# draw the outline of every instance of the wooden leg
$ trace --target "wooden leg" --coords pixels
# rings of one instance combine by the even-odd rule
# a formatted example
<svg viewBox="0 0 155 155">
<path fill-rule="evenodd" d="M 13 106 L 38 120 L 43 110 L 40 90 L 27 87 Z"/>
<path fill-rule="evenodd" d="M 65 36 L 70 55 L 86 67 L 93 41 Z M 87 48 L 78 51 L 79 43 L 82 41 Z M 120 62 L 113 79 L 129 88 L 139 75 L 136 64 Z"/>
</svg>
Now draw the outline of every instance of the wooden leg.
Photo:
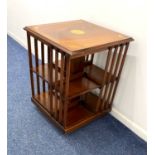
<svg viewBox="0 0 155 155">
<path fill-rule="evenodd" d="M 53 115 L 53 110 L 54 112 L 53 107 L 53 102 L 54 104 L 53 97 L 53 51 L 51 47 L 48 47 L 49 57 L 50 57 L 49 62 L 49 66 L 50 70 L 49 68 L 50 75 L 49 73 L 50 77 L 49 84 L 48 83 L 49 88 L 50 102 L 50 114 Z"/>
<path fill-rule="evenodd" d="M 27 33 L 27 38 L 28 50 L 29 64 L 30 80 L 31 82 L 31 86 L 32 98 L 34 95 L 34 82 L 33 78 L 32 65 L 32 58 L 31 45 L 30 35 Z"/>
<path fill-rule="evenodd" d="M 37 93 L 40 94 L 40 84 L 39 77 L 38 73 L 39 75 L 38 64 L 39 66 L 38 57 L 38 42 L 36 38 L 34 38 L 34 42 L 35 54 L 35 61 L 36 67 L 38 74 L 36 75 L 37 77 Z"/>
<path fill-rule="evenodd" d="M 45 74 L 44 71 L 44 63 L 45 65 L 44 58 L 45 60 L 44 55 L 45 55 L 44 48 L 44 43 L 41 42 L 41 53 L 42 63 L 42 67 L 43 79 L 45 75 L 43 74 Z M 45 81 L 43 80 L 42 82 L 43 92 L 45 92 Z"/>
<path fill-rule="evenodd" d="M 64 89 L 64 54 L 65 53 L 61 52 L 61 60 L 60 75 L 60 94 L 59 109 L 59 122 L 62 123 L 62 119 L 63 115 L 62 117 L 63 112 L 62 114 L 64 105 L 63 103 L 64 103 L 63 99 Z"/>
<path fill-rule="evenodd" d="M 68 99 L 69 85 L 70 71 L 70 56 L 68 55 L 66 55 L 66 72 L 65 79 L 66 77 L 65 82 L 65 93 L 64 91 L 65 95 L 64 108 L 64 126 L 66 129 L 67 125 L 67 120 L 68 106 L 69 100 Z"/>
<path fill-rule="evenodd" d="M 55 119 L 58 120 L 58 85 L 57 87 L 58 83 L 58 51 L 59 50 L 55 49 L 55 77 L 54 88 L 55 96 L 54 94 L 55 98 Z"/>
</svg>

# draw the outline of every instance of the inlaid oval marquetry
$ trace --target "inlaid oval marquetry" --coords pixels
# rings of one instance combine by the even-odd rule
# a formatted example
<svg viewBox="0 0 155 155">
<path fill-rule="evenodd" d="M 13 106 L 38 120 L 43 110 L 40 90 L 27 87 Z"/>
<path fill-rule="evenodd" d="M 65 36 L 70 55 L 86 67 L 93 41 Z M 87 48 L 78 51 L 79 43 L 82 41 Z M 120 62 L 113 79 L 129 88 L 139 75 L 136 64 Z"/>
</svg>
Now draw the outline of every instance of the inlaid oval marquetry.
<svg viewBox="0 0 155 155">
<path fill-rule="evenodd" d="M 72 34 L 81 35 L 85 34 L 85 31 L 79 29 L 75 29 L 70 31 Z"/>
</svg>

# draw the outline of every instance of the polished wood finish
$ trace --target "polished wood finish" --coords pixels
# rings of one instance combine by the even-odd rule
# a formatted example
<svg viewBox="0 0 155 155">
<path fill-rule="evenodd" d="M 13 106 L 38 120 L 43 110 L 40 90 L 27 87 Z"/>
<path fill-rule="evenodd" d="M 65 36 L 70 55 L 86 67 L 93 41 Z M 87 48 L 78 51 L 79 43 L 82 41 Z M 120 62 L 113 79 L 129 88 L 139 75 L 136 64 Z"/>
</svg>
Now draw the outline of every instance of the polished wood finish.
<svg viewBox="0 0 155 155">
<path fill-rule="evenodd" d="M 65 55 L 62 51 L 61 54 L 61 62 L 60 69 L 61 67 L 60 74 L 60 99 L 59 114 L 59 122 L 62 123 L 63 121 L 63 112 L 64 104 L 63 100 L 64 88 L 64 78 L 65 80 L 64 75 L 65 64 L 64 55 Z"/>
<path fill-rule="evenodd" d="M 45 56 L 44 51 L 44 43 L 41 42 L 41 53 L 42 67 L 43 67 L 44 66 L 45 62 L 43 61 L 45 61 L 44 54 Z M 45 83 L 44 79 L 42 83 L 43 91 L 44 93 L 45 91 Z M 43 70 L 43 68 L 42 69 L 41 73 Z M 38 72 L 39 74 L 40 72 L 41 71 Z M 43 76 L 44 78 L 44 73 Z"/>
<path fill-rule="evenodd" d="M 48 68 L 49 66 L 48 71 L 49 73 L 47 75 L 49 79 L 48 86 L 49 92 L 49 96 L 48 94 L 50 101 L 49 99 L 50 103 L 49 106 L 50 104 L 50 110 L 49 108 L 50 112 L 50 113 L 53 117 L 55 112 L 54 105 L 54 104 L 53 100 L 54 102 L 53 87 L 53 80 L 54 82 L 53 77 L 53 75 L 56 75 L 53 73 L 53 69 L 54 71 L 56 70 L 52 68 L 54 68 L 53 65 L 53 53 L 52 49 L 53 50 L 51 46 L 49 46 L 48 49 L 48 54 L 49 52 L 48 57 L 48 64 L 49 64 Z M 45 66 L 45 65 L 42 67 L 40 68 L 44 68 L 43 72 L 44 74 L 44 70 L 46 70 L 44 66 Z M 38 74 L 41 75 L 40 71 Z M 46 74 L 43 76 L 46 77 Z M 38 69 L 39 71 L 39 68 Z M 44 79 L 43 80 L 44 82 Z"/>
<path fill-rule="evenodd" d="M 32 100 L 39 108 L 42 111 L 66 133 L 71 132 L 79 128 L 97 118 L 106 114 L 111 111 L 112 105 L 116 92 L 127 53 L 129 42 L 133 40 L 131 37 L 124 35 L 82 20 L 76 20 L 78 21 L 73 21 L 49 24 L 30 26 L 24 28 L 27 32 L 28 51 L 30 75 L 32 95 Z M 94 58 L 97 52 L 107 52 L 105 67 L 99 67 L 94 64 Z M 32 62 L 32 49 L 34 49 L 35 57 L 34 62 Z M 99 90 L 99 94 L 94 93 L 95 88 Z M 45 55 L 47 52 L 47 62 L 45 59 Z M 31 43 L 33 39 L 34 44 Z"/>
<path fill-rule="evenodd" d="M 73 98 L 89 91 L 95 88 L 97 88 L 101 86 L 95 82 L 97 81 L 93 82 L 94 81 L 89 79 L 89 77 L 88 75 L 88 78 L 83 76 L 83 77 L 75 79 L 75 80 L 70 81 L 69 86 L 68 93 L 67 97 Z M 62 81 L 60 85 L 60 81 L 63 79 L 60 80 L 60 76 L 62 79 L 62 75 L 61 77 L 59 72 L 57 77 L 55 77 L 55 73 L 56 73 L 55 69 L 51 70 L 49 69 L 49 65 L 45 64 L 43 68 L 41 64 L 38 68 L 38 73 L 36 68 L 31 69 L 34 70 L 32 71 L 38 74 L 38 76 L 40 76 L 44 80 L 49 83 L 50 82 L 49 77 L 49 71 L 51 71 L 53 78 L 52 83 L 57 83 L 57 87 L 55 87 L 55 90 L 58 90 L 58 88 L 61 92 L 63 89 L 64 88 L 60 88 L 65 86 L 65 82 L 63 85 Z M 92 66 L 95 66 L 93 71 L 95 72 L 93 74 L 92 72 L 90 72 L 94 75 L 94 74 L 95 73 L 99 71 L 94 69 L 99 68 L 94 65 Z M 100 75 L 104 76 L 104 70 L 100 72 Z M 101 80 L 100 78 L 99 76 L 99 80 Z M 92 77 L 94 76 L 89 76 L 91 77 L 94 78 Z M 43 70 L 41 69 L 44 68 Z M 44 74 L 44 78 L 43 76 Z M 56 79 L 58 80 L 55 80 Z"/>
<path fill-rule="evenodd" d="M 87 65 L 89 66 L 85 67 L 86 78 L 87 76 L 88 78 L 96 83 L 101 86 L 103 81 L 103 78 L 105 74 L 105 70 L 93 64 L 91 65 Z M 117 76 L 116 78 L 112 73 L 110 77 L 109 75 L 110 74 L 108 71 L 105 77 L 105 83 L 106 85 L 109 81 L 112 82 L 116 80 L 117 80 Z M 108 79 L 109 76 L 110 78 Z"/>
<path fill-rule="evenodd" d="M 35 63 L 37 69 L 39 64 L 38 59 L 38 42 L 36 38 L 34 38 L 34 42 L 35 56 Z M 36 77 L 37 75 L 37 92 L 39 95 L 40 91 L 40 86 L 39 77 L 37 73 Z M 39 72 L 39 71 L 38 70 L 38 72 Z"/>
<path fill-rule="evenodd" d="M 65 22 L 46 24 L 30 26 L 25 27 L 25 30 L 37 36 L 38 37 L 43 39 L 49 43 L 72 55 L 77 54 L 83 50 L 84 49 L 86 49 L 91 48 L 93 51 L 93 47 L 106 46 L 110 46 L 123 42 L 127 42 L 132 40 L 132 38 L 127 36 L 120 33 L 118 33 L 108 29 L 94 24 L 83 20 L 77 20 L 73 21 Z M 82 33 L 72 33 L 72 30 L 78 30 L 84 32 Z"/>
</svg>

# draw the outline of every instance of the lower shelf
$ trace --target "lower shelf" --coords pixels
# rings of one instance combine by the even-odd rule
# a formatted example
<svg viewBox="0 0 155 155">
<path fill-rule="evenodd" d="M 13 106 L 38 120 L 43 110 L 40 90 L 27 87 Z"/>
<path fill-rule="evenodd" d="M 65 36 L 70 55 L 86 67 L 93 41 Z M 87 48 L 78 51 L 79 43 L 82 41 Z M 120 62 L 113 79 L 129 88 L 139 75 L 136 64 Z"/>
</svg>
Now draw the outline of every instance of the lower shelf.
<svg viewBox="0 0 155 155">
<path fill-rule="evenodd" d="M 94 115 L 94 113 L 87 109 L 87 108 L 80 104 L 76 104 L 78 105 L 71 107 L 73 108 L 70 108 L 68 112 L 67 123 L 67 127 L 70 127 L 75 125 L 83 121 L 84 120 L 86 120 L 90 118 Z"/>
<path fill-rule="evenodd" d="M 51 119 L 66 133 L 72 132 L 73 131 L 88 123 L 96 118 L 105 114 L 109 112 L 110 110 L 109 108 L 108 110 L 101 112 L 95 113 L 93 112 L 89 109 L 87 107 L 84 103 L 84 102 L 79 101 L 77 97 L 77 100 L 73 100 L 71 101 L 75 103 L 70 103 L 70 104 L 75 106 L 71 106 L 68 110 L 67 117 L 67 127 L 64 128 L 63 124 L 61 123 L 53 117 L 50 113 L 50 109 L 49 94 L 47 93 L 42 93 L 40 94 L 35 96 L 32 100 L 47 116 Z M 57 109 L 58 111 L 60 110 L 58 109 Z M 57 107 L 59 107 L 58 105 Z"/>
</svg>

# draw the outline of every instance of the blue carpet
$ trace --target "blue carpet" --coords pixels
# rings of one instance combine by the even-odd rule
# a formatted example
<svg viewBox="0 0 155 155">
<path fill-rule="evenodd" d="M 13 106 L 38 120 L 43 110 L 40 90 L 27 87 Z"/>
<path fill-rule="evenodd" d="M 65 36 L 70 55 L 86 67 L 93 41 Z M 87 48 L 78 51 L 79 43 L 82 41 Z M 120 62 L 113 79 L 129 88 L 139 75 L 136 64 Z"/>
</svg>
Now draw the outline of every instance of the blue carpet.
<svg viewBox="0 0 155 155">
<path fill-rule="evenodd" d="M 146 143 L 138 137 L 122 124 L 110 115 L 105 116 L 76 131 L 71 134 L 65 135 L 52 123 L 35 107 L 31 101 L 30 83 L 29 78 L 28 62 L 27 51 L 14 40 L 8 36 L 8 155 L 146 155 L 147 149 Z"/>
</svg>

